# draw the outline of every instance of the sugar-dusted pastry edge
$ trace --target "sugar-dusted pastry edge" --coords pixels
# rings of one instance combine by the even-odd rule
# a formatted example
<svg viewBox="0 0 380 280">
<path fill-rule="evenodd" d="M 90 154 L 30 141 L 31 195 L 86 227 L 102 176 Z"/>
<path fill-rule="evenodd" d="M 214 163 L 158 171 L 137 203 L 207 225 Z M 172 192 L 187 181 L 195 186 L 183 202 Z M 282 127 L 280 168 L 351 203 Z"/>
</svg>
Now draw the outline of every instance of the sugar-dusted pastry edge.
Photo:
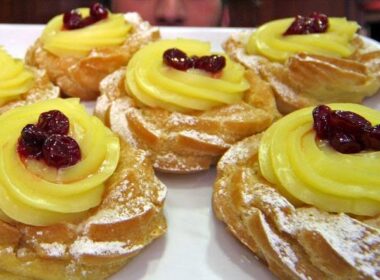
<svg viewBox="0 0 380 280">
<path fill-rule="evenodd" d="M 160 38 L 159 28 L 150 26 L 150 24 L 142 19 L 137 13 L 125 13 L 125 20 L 132 25 L 132 30 L 122 46 L 95 49 L 87 56 L 79 59 L 71 56 L 63 57 L 59 57 L 44 50 L 42 42 L 39 38 L 27 51 L 25 59 L 27 64 L 46 70 L 49 77 L 52 82 L 61 88 L 63 94 L 74 97 L 78 97 L 84 100 L 94 100 L 99 94 L 99 83 L 104 77 L 119 68 L 127 64 L 132 55 L 142 46 L 150 42 Z"/>
<path fill-rule="evenodd" d="M 90 215 L 83 221 L 73 224 L 66 223 L 43 227 L 36 227 L 19 224 L 10 225 L 0 221 L 0 273 L 22 279 L 105 279 L 119 270 L 151 242 L 166 232 L 166 222 L 163 212 L 163 207 L 166 194 L 166 188 L 155 176 L 149 160 L 144 152 L 133 148 L 121 141 L 121 158 L 114 174 L 106 181 L 106 188 L 102 202 L 98 207 L 92 210 Z M 45 273 L 48 266 L 50 273 Z"/>
<path fill-rule="evenodd" d="M 218 219 L 226 223 L 229 230 L 245 245 L 268 266 L 273 273 L 281 279 L 380 279 L 380 270 L 378 265 L 380 261 L 380 236 L 379 217 L 357 219 L 344 214 L 331 214 L 312 207 L 304 207 L 296 208 L 260 175 L 258 163 L 258 151 L 261 135 L 257 135 L 247 138 L 231 147 L 220 160 L 217 167 L 217 177 L 215 181 L 212 200 L 214 212 Z"/>
<path fill-rule="evenodd" d="M 327 102 L 352 102 L 357 103 L 362 101 L 366 97 L 376 94 L 380 88 L 380 52 L 373 42 L 363 40 L 360 36 L 356 36 L 353 41 L 356 50 L 352 56 L 345 59 L 340 59 L 334 58 L 339 64 L 332 63 L 330 58 L 323 59 L 323 56 L 316 56 L 310 55 L 310 62 L 307 58 L 307 54 L 299 54 L 292 56 L 283 64 L 276 62 L 272 62 L 264 56 L 256 55 L 250 55 L 245 52 L 245 46 L 253 30 L 245 30 L 233 34 L 223 43 L 223 47 L 227 54 L 234 60 L 239 62 L 249 69 L 260 75 L 271 84 L 275 94 L 278 109 L 281 113 L 285 114 L 301 108 Z M 322 87 L 326 92 L 329 87 L 330 80 L 334 80 L 334 76 L 338 78 L 342 77 L 341 88 L 337 87 L 336 91 L 340 94 L 347 92 L 347 95 L 341 97 L 332 95 L 332 99 L 328 101 L 318 100 L 318 88 Z M 315 68 L 315 71 L 304 71 L 310 67 Z M 360 98 L 357 96 L 360 91 L 364 92 Z M 311 65 L 313 60 L 319 64 Z M 343 88 L 346 83 L 346 90 Z M 350 60 L 353 65 L 349 65 Z M 357 87 L 353 91 L 352 87 Z M 335 92 L 332 87 L 331 92 Z M 298 77 L 299 81 L 294 80 Z M 351 94 L 354 98 L 350 99 Z M 306 59 L 298 56 L 306 57 Z M 307 76 L 307 72 L 311 73 Z M 325 67 L 329 65 L 332 67 Z"/>
<path fill-rule="evenodd" d="M 204 112 L 198 112 L 183 114 L 168 111 L 161 109 L 142 106 L 135 101 L 124 89 L 124 77 L 125 69 L 120 69 L 104 79 L 101 84 L 101 90 L 102 94 L 97 100 L 94 113 L 108 126 L 125 140 L 136 147 L 146 150 L 151 156 L 154 168 L 162 172 L 177 173 L 189 173 L 207 170 L 211 165 L 215 164 L 220 157 L 233 143 L 253 134 L 263 131 L 276 119 L 280 116 L 276 108 L 273 93 L 268 84 L 253 72 L 247 71 L 247 78 L 251 86 L 240 103 L 218 107 Z M 142 143 L 141 134 L 144 138 Z"/>
<path fill-rule="evenodd" d="M 18 107 L 27 105 L 41 101 L 51 99 L 58 98 L 60 94 L 59 88 L 53 85 L 50 81 L 47 75 L 46 71 L 37 69 L 33 67 L 26 67 L 34 73 L 35 78 L 35 82 L 32 88 L 26 92 L 20 95 L 20 98 L 6 103 L 0 107 L 0 114 L 1 114 L 11 109 Z"/>
</svg>

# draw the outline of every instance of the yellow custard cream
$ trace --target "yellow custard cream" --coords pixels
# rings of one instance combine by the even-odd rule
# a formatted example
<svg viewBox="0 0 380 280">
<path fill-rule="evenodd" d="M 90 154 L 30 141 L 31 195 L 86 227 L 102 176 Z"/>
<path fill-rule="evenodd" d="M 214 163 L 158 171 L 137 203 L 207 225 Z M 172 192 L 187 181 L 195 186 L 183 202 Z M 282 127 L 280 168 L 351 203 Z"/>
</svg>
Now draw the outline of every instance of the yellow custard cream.
<svg viewBox="0 0 380 280">
<path fill-rule="evenodd" d="M 44 30 L 41 38 L 44 49 L 58 56 L 72 56 L 79 57 L 88 55 L 94 48 L 114 47 L 122 45 L 131 29 L 133 27 L 125 21 L 123 14 L 113 14 L 109 12 L 107 18 L 85 27 L 79 29 L 69 30 L 64 29 L 63 24 L 63 15 L 59 15 L 50 20 Z M 89 16 L 89 8 L 80 8 L 78 10 L 83 17 Z"/>
<path fill-rule="evenodd" d="M 259 162 L 262 175 L 292 202 L 298 205 L 306 204 L 313 205 L 320 209 L 333 212 L 341 212 L 372 216 L 380 213 L 380 176 L 379 172 L 380 160 L 380 151 L 366 151 L 354 154 L 343 154 L 336 151 L 326 142 L 316 139 L 316 134 L 313 128 L 312 108 L 306 108 L 294 112 L 286 116 L 275 123 L 264 133 L 259 150 Z M 335 110 L 352 111 L 362 116 L 374 124 L 380 123 L 380 112 L 357 104 L 336 104 L 327 105 Z"/>
<path fill-rule="evenodd" d="M 263 25 L 253 32 L 246 46 L 246 52 L 249 54 L 256 54 L 264 56 L 269 59 L 275 61 L 283 62 L 292 55 L 302 52 L 313 54 L 324 55 L 334 57 L 348 57 L 356 50 L 352 44 L 352 40 L 360 26 L 355 21 L 349 21 L 345 18 L 329 18 L 329 26 L 326 33 L 320 33 L 296 35 L 290 35 L 284 36 L 283 34 L 292 23 L 295 18 L 287 18 L 269 22 Z"/>
<path fill-rule="evenodd" d="M 0 116 L 0 177 L 0 205 L 1 213 L 0 218 L 7 221 L 12 220 L 31 225 L 46 225 L 79 218 L 86 214 L 88 210 L 100 204 L 105 186 L 105 182 L 113 173 L 118 163 L 120 149 L 118 137 L 107 128 L 95 117 L 88 115 L 85 108 L 79 104 L 79 99 L 54 99 L 14 109 L 7 112 Z M 40 114 L 55 109 L 65 114 L 70 122 L 69 136 L 75 139 L 79 145 L 81 152 L 81 160 L 73 166 L 58 169 L 47 166 L 44 162 L 31 159 L 22 159 L 17 152 L 17 143 L 24 125 L 36 123 Z"/>
<path fill-rule="evenodd" d="M 163 40 L 158 42 L 152 43 L 141 49 L 133 56 L 128 65 L 126 73 L 125 84 L 127 91 L 142 103 L 150 107 L 156 107 L 179 112 L 194 110 L 206 110 L 217 106 L 239 102 L 242 98 L 249 85 L 245 78 L 245 71 L 244 67 L 232 61 L 226 55 L 226 65 L 220 73 L 212 74 L 206 72 L 202 70 L 190 69 L 186 71 L 181 71 L 166 65 L 163 61 L 163 54 L 167 49 L 176 48 L 186 53 L 189 57 L 194 56 L 206 56 L 211 55 L 211 46 L 208 42 L 186 39 L 179 39 L 175 40 Z"/>
<path fill-rule="evenodd" d="M 0 47 L 0 66 L 1 64 L 0 73 L 0 106 L 10 101 L 19 99 L 21 95 L 25 93 L 33 87 L 35 79 L 33 72 L 25 68 L 24 63 L 20 60 L 12 58 L 4 49 Z"/>
</svg>

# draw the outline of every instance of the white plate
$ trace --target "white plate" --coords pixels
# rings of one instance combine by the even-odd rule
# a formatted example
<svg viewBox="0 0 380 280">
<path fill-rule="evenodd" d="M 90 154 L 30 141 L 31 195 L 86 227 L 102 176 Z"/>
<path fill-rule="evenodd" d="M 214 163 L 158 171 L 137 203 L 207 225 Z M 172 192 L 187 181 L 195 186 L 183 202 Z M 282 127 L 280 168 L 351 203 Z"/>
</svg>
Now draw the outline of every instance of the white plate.
<svg viewBox="0 0 380 280">
<path fill-rule="evenodd" d="M 168 186 L 168 195 L 165 209 L 168 225 L 168 230 L 166 235 L 152 243 L 137 256 L 122 270 L 111 278 L 112 280 L 137 279 L 153 279 L 157 280 L 178 279 L 184 280 L 203 279 L 211 280 L 216 279 L 226 279 L 249 280 L 253 279 L 267 280 L 275 278 L 254 256 L 249 250 L 233 237 L 223 224 L 216 219 L 212 212 L 211 203 L 212 184 L 215 177 L 215 170 L 189 175 L 172 175 L 158 174 L 159 178 Z M 8 52 L 17 57 L 23 57 L 28 46 L 30 46 L 39 35 L 42 29 L 42 25 L 18 25 L 0 24 L 0 45 L 4 46 Z M 213 45 L 215 51 L 221 50 L 220 44 L 232 33 L 242 29 L 212 28 L 174 28 L 167 27 L 161 29 L 162 38 L 174 38 L 178 37 L 193 38 L 211 41 Z M 380 95 L 368 99 L 365 103 L 370 106 L 380 110 Z M 370 40 L 366 40 L 373 44 L 378 44 Z"/>
</svg>

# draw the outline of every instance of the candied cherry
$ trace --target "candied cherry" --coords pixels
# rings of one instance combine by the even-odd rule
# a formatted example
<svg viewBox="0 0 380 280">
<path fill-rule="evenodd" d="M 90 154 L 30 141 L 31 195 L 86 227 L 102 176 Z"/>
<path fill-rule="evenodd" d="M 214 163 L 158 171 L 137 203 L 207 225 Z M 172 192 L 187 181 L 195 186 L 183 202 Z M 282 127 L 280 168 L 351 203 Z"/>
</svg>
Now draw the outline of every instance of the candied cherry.
<svg viewBox="0 0 380 280">
<path fill-rule="evenodd" d="M 216 73 L 220 71 L 225 67 L 226 63 L 225 56 L 212 55 L 210 56 L 203 56 L 199 58 L 195 59 L 193 57 L 194 63 L 194 68 L 200 69 L 211 73 Z"/>
<path fill-rule="evenodd" d="M 335 131 L 329 138 L 329 142 L 332 147 L 339 152 L 347 154 L 356 153 L 360 152 L 362 149 L 362 147 L 355 137 L 355 136 L 351 135 L 351 134 L 339 131 Z"/>
<path fill-rule="evenodd" d="M 48 137 L 44 143 L 42 148 L 43 158 L 46 164 L 53 167 L 59 168 L 71 166 L 76 164 L 81 158 L 81 154 L 79 146 L 77 142 L 72 138 L 66 135 L 53 134 Z"/>
<path fill-rule="evenodd" d="M 167 50 L 163 54 L 163 60 L 165 64 L 178 70 L 185 71 L 191 68 L 199 69 L 211 73 L 216 73 L 220 71 L 224 68 L 226 64 L 226 60 L 224 56 L 213 55 L 207 56 L 202 56 L 200 57 L 196 56 L 188 57 L 186 53 L 176 48 L 172 48 Z"/>
<path fill-rule="evenodd" d="M 363 144 L 367 149 L 380 150 L 380 125 L 376 125 L 376 126 L 364 129 L 364 132 L 361 138 L 361 140 Z"/>
<path fill-rule="evenodd" d="M 72 10 L 65 13 L 64 12 L 63 19 L 63 25 L 65 29 L 70 30 L 82 28 L 88 26 L 108 17 L 108 12 L 107 10 L 102 4 L 98 3 L 94 3 L 89 7 L 90 11 L 90 15 L 84 18 L 82 16 L 76 9 Z"/>
<path fill-rule="evenodd" d="M 163 59 L 165 63 L 165 64 L 178 70 L 185 71 L 192 67 L 193 65 L 193 61 L 182 51 L 176 48 L 172 48 L 167 50 L 163 53 Z"/>
<path fill-rule="evenodd" d="M 42 155 L 42 147 L 47 137 L 47 134 L 36 126 L 37 125 L 29 124 L 22 129 L 21 136 L 18 141 L 18 145 L 17 149 L 20 155 L 24 157 L 39 159 Z"/>
<path fill-rule="evenodd" d="M 356 113 L 350 111 L 332 110 L 327 105 L 319 105 L 314 109 L 312 113 L 314 121 L 313 127 L 316 132 L 317 137 L 322 140 L 327 140 L 334 149 L 342 153 L 356 153 L 365 149 L 380 150 L 380 124 L 373 127 L 368 120 Z"/>
<path fill-rule="evenodd" d="M 309 16 L 305 16 L 297 15 L 294 20 L 288 28 L 284 33 L 283 35 L 296 35 L 316 33 L 323 33 L 327 31 L 329 25 L 328 21 L 328 17 L 324 14 L 316 12 L 312 12 Z"/>
<path fill-rule="evenodd" d="M 324 105 L 320 105 L 320 106 L 315 107 L 312 113 L 314 122 L 314 128 L 318 137 L 321 139 L 325 140 L 328 138 L 329 130 L 328 119 L 331 112 L 331 110 L 328 106 Z"/>
<path fill-rule="evenodd" d="M 316 12 L 313 12 L 309 17 L 313 19 L 314 19 L 311 25 L 312 25 L 311 27 L 314 32 L 311 33 L 322 33 L 327 31 L 328 25 L 328 17 L 324 14 Z"/>
<path fill-rule="evenodd" d="M 336 110 L 331 112 L 329 118 L 330 126 L 334 127 L 335 128 L 346 132 L 351 134 L 355 136 L 359 136 L 363 133 L 363 129 L 368 127 L 369 128 L 371 127 L 371 123 L 367 120 L 361 116 L 353 112 L 348 111 L 344 111 Z"/>
<path fill-rule="evenodd" d="M 64 13 L 63 18 L 64 28 L 69 30 L 78 29 L 82 27 L 82 18 L 81 14 L 77 11 L 76 10 L 72 10 L 68 12 L 66 12 Z"/>
<path fill-rule="evenodd" d="M 40 115 L 38 120 L 37 127 L 42 130 L 49 134 L 67 134 L 69 131 L 69 121 L 67 117 L 61 112 L 58 110 L 50 110 L 52 111 L 45 112 L 41 114 Z"/>
<path fill-rule="evenodd" d="M 81 153 L 78 143 L 71 137 L 67 136 L 70 124 L 68 118 L 61 112 L 57 110 L 52 110 L 40 114 L 37 124 L 29 124 L 24 127 L 18 140 L 17 150 L 20 156 L 26 158 L 31 158 L 39 160 L 44 160 L 47 165 L 58 168 L 70 166 L 76 164 L 81 158 Z"/>
<path fill-rule="evenodd" d="M 95 19 L 97 20 L 101 20 L 107 18 L 108 14 L 108 12 L 106 8 L 100 3 L 95 3 L 90 6 L 90 16 Z"/>
</svg>

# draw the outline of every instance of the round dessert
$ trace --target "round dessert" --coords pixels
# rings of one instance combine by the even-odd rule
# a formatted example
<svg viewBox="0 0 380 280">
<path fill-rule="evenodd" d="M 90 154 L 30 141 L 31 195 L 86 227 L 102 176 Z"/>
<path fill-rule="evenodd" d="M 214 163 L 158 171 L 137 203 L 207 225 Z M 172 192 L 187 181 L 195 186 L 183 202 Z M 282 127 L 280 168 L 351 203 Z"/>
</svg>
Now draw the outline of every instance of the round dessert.
<svg viewBox="0 0 380 280">
<path fill-rule="evenodd" d="M 310 16 L 300 16 L 272 21 L 260 26 L 257 30 L 233 35 L 225 42 L 224 47 L 227 53 L 234 59 L 242 63 L 247 67 L 255 71 L 271 84 L 275 93 L 278 109 L 285 114 L 300 108 L 323 103 L 339 102 L 360 103 L 364 98 L 376 94 L 380 87 L 380 66 L 379 62 L 380 51 L 371 51 L 368 43 L 356 34 L 359 27 L 358 23 L 342 18 L 328 17 L 322 14 L 313 12 Z"/>
<path fill-rule="evenodd" d="M 210 44 L 202 41 L 186 39 L 164 40 L 152 43 L 139 50 L 130 61 L 127 68 L 120 69 L 103 80 L 101 84 L 102 95 L 97 100 L 95 112 L 111 129 L 132 145 L 147 150 L 152 158 L 154 167 L 162 171 L 184 173 L 208 169 L 232 144 L 248 136 L 265 130 L 278 115 L 273 94 L 269 85 L 251 71 L 247 71 L 239 64 L 234 62 L 223 54 L 212 53 Z"/>
<path fill-rule="evenodd" d="M 22 60 L 16 59 L 11 56 L 0 46 L 0 62 L 2 66 L 0 70 L 0 114 L 12 108 L 21 106 L 48 99 L 59 97 L 59 88 L 55 87 L 49 80 L 45 71 L 36 69 L 32 67 L 25 66 Z"/>
<path fill-rule="evenodd" d="M 60 87 L 64 94 L 89 100 L 95 99 L 99 94 L 99 83 L 106 76 L 122 66 L 126 65 L 132 55 L 142 46 L 151 41 L 158 39 L 160 35 L 157 28 L 152 28 L 147 22 L 143 21 L 137 13 L 115 14 L 107 10 L 100 3 L 96 3 L 87 8 L 82 8 L 70 11 L 55 17 L 48 22 L 41 36 L 29 50 L 26 55 L 26 63 L 46 70 L 51 80 Z"/>
<path fill-rule="evenodd" d="M 0 144 L 0 230 L 1 234 L 0 251 L 0 272 L 24 279 L 85 279 L 104 279 L 117 271 L 150 242 L 161 235 L 166 231 L 166 224 L 162 209 L 167 189 L 155 176 L 145 152 L 133 148 L 104 126 L 100 120 L 88 114 L 83 106 L 79 104 L 79 99 L 53 99 L 8 111 L 0 116 L 1 131 Z M 49 265 L 49 273 L 45 272 Z"/>
<path fill-rule="evenodd" d="M 380 258 L 380 178 L 375 166 L 380 163 L 380 137 L 378 132 L 380 120 L 380 112 L 361 105 L 348 103 L 335 103 L 328 106 L 310 107 L 295 111 L 276 122 L 262 134 L 247 138 L 233 146 L 220 160 L 213 195 L 213 207 L 218 218 L 225 222 L 234 235 L 263 261 L 275 275 L 281 279 L 377 279 L 380 272 L 379 262 Z"/>
</svg>

